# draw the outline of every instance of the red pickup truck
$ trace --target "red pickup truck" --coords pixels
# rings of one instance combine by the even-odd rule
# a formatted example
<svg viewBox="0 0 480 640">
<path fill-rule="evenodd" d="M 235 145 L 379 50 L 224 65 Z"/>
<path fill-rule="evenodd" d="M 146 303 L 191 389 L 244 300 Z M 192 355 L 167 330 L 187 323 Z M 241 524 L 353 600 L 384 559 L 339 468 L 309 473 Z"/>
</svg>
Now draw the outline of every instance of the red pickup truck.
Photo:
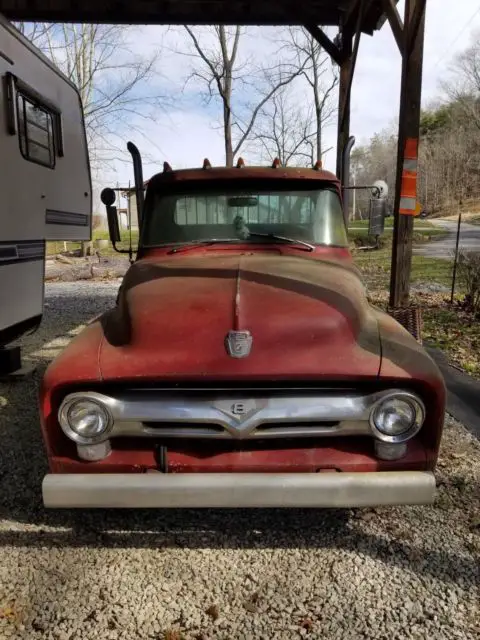
<svg viewBox="0 0 480 640">
<path fill-rule="evenodd" d="M 342 507 L 431 503 L 435 492 L 434 472 L 444 420 L 445 388 L 439 370 L 414 337 L 391 317 L 368 303 L 364 285 L 350 253 L 342 208 L 340 183 L 333 174 L 320 170 L 278 167 L 210 168 L 173 171 L 168 168 L 148 181 L 137 256 L 121 284 L 116 305 L 82 331 L 48 368 L 41 392 L 42 427 L 50 468 L 43 482 L 44 504 L 50 507 Z"/>
</svg>

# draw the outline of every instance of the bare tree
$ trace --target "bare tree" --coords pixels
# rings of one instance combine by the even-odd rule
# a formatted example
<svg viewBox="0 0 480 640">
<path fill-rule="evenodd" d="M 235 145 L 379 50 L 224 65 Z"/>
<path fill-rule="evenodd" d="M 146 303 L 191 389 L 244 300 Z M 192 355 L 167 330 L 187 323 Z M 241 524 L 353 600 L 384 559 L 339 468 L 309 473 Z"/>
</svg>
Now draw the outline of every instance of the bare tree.
<svg viewBox="0 0 480 640">
<path fill-rule="evenodd" d="M 287 52 L 293 53 L 295 60 L 295 65 L 309 87 L 313 98 L 313 112 L 315 131 L 314 160 L 320 160 L 325 152 L 323 148 L 323 132 L 326 126 L 332 121 L 337 109 L 333 99 L 338 80 L 336 65 L 331 61 L 329 56 L 311 34 L 303 28 L 290 27 L 288 40 L 284 47 Z"/>
<path fill-rule="evenodd" d="M 455 57 L 451 66 L 451 73 L 441 84 L 444 93 L 441 100 L 437 99 L 422 111 L 420 125 L 420 138 L 418 172 L 418 199 L 421 206 L 429 213 L 457 213 L 460 200 L 471 211 L 477 210 L 480 200 L 480 46 L 477 34 L 461 54 Z M 352 168 L 356 172 L 358 184 L 371 184 L 372 180 L 384 179 L 392 188 L 395 182 L 397 140 L 393 127 L 374 135 L 367 145 L 355 149 L 352 153 Z M 357 200 L 361 211 L 367 207 L 366 193 L 359 191 Z M 391 188 L 389 198 L 393 198 L 395 189 Z"/>
<path fill-rule="evenodd" d="M 355 184 L 366 186 L 371 185 L 378 179 L 384 180 L 389 186 L 389 206 L 393 206 L 394 190 L 396 167 L 396 158 L 397 140 L 394 127 L 376 134 L 371 138 L 368 145 L 356 147 L 352 152 L 351 161 L 351 171 L 355 178 Z M 354 213 L 359 213 L 362 218 L 366 217 L 369 207 L 370 191 L 361 189 L 356 194 L 356 204 Z"/>
<path fill-rule="evenodd" d="M 454 100 L 463 111 L 464 115 L 480 130 L 480 30 L 472 35 L 471 43 L 463 52 L 456 56 L 450 68 L 451 72 L 450 77 L 442 85 L 446 93 L 450 100 Z"/>
<path fill-rule="evenodd" d="M 277 157 L 283 166 L 291 164 L 315 164 L 314 151 L 316 134 L 312 107 L 307 110 L 299 106 L 295 98 L 295 84 L 281 88 L 261 110 L 259 114 L 258 120 L 253 132 L 252 138 L 260 147 L 260 151 L 267 155 L 271 162 Z"/>
<path fill-rule="evenodd" d="M 152 117 L 166 102 L 166 98 L 151 88 L 158 56 L 157 50 L 146 57 L 133 52 L 132 38 L 136 29 L 119 25 L 27 23 L 18 23 L 17 28 L 60 68 L 79 90 L 84 111 L 90 157 L 94 174 L 106 167 L 114 160 L 124 158 L 125 146 L 122 136 L 126 129 L 143 133 L 141 121 Z"/>
<path fill-rule="evenodd" d="M 27 23 L 18 23 L 17 27 L 38 48 L 73 82 L 79 91 L 83 107 L 91 167 L 94 184 L 98 179 L 101 172 L 110 167 L 114 160 L 124 160 L 126 156 L 126 147 L 123 135 L 127 129 L 143 134 L 139 121 L 151 118 L 156 111 L 165 104 L 165 98 L 149 88 L 149 82 L 153 79 L 158 53 L 154 52 L 147 57 L 135 55 L 129 37 L 134 34 L 131 28 L 118 25 Z M 82 243 L 83 256 L 92 249 L 91 243 Z"/>
<path fill-rule="evenodd" d="M 290 65 L 278 63 L 269 68 L 254 66 L 247 70 L 248 63 L 240 64 L 238 56 L 241 37 L 244 32 L 240 26 L 230 28 L 221 25 L 208 28 L 203 43 L 199 31 L 185 25 L 185 28 L 193 44 L 194 56 L 200 64 L 196 64 L 191 77 L 201 80 L 206 88 L 205 97 L 208 103 L 215 97 L 220 98 L 222 105 L 224 142 L 226 166 L 233 166 L 235 158 L 250 135 L 261 110 L 276 93 L 280 89 L 288 84 L 301 73 L 301 69 L 292 69 Z M 254 104 L 234 106 L 235 88 L 237 84 L 253 87 L 257 98 Z M 211 44 L 205 41 L 209 39 Z"/>
</svg>

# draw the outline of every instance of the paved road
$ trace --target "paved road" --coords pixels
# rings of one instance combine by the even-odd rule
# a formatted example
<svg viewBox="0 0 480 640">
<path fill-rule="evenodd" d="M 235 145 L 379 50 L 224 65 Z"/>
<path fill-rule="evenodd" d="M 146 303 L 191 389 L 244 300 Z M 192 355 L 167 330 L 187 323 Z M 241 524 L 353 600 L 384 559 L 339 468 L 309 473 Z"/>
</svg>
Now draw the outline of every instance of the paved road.
<svg viewBox="0 0 480 640">
<path fill-rule="evenodd" d="M 414 254 L 435 258 L 451 259 L 455 250 L 457 223 L 452 221 L 440 220 L 429 221 L 437 227 L 445 229 L 449 231 L 449 235 L 440 240 L 429 242 L 414 249 Z M 460 236 L 460 248 L 469 251 L 480 251 L 480 225 L 474 225 L 462 222 Z"/>
</svg>

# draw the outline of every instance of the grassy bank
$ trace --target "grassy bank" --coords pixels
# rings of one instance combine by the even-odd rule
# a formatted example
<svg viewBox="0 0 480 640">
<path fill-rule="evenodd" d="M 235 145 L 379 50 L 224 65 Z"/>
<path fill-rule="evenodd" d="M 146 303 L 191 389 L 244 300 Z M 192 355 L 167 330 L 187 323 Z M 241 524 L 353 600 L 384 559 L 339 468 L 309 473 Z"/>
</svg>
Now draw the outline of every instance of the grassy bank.
<svg viewBox="0 0 480 640">
<path fill-rule="evenodd" d="M 414 243 L 426 242 L 433 240 L 439 239 L 448 234 L 448 231 L 436 227 L 429 222 L 421 219 L 414 219 Z M 361 243 L 365 245 L 374 244 L 374 238 L 368 238 L 368 228 L 369 224 L 368 220 L 353 221 L 349 223 L 348 232 L 349 239 L 354 241 L 357 245 Z M 386 244 L 390 243 L 393 235 L 393 217 L 385 219 L 385 229 L 384 233 L 381 237 L 382 243 Z"/>
<path fill-rule="evenodd" d="M 429 228 L 433 229 L 435 227 L 427 220 L 419 218 L 414 218 L 414 225 L 415 229 L 420 228 Z M 349 222 L 349 228 L 368 228 L 369 220 L 355 220 Z M 391 217 L 385 218 L 385 229 L 393 228 L 393 216 L 389 216 Z"/>
<path fill-rule="evenodd" d="M 81 247 L 81 242 L 65 242 L 57 241 L 55 242 L 47 242 L 47 255 L 56 255 L 65 251 L 78 251 Z M 98 240 L 108 240 L 108 247 L 101 250 L 102 255 L 113 255 L 115 252 L 109 240 L 109 235 L 107 230 L 95 230 L 93 233 L 93 241 Z M 129 231 L 125 230 L 121 230 L 121 243 L 117 246 L 122 249 L 128 249 L 129 243 Z M 132 242 L 134 249 L 138 244 L 138 230 L 132 230 Z"/>
<path fill-rule="evenodd" d="M 354 250 L 354 259 L 364 275 L 369 288 L 374 291 L 379 290 L 385 290 L 389 287 L 391 267 L 391 247 L 377 250 L 367 251 Z M 419 283 L 436 283 L 447 287 L 451 285 L 452 271 L 452 265 L 450 261 L 442 259 L 430 258 L 414 255 L 412 259 L 412 263 L 411 280 L 412 284 Z"/>
<path fill-rule="evenodd" d="M 411 284 L 412 283 L 411 302 L 422 307 L 423 327 L 423 339 L 430 344 L 442 349 L 452 364 L 461 368 L 474 377 L 480 379 L 480 322 L 461 309 L 460 303 L 463 296 L 461 281 L 456 288 L 457 294 L 453 305 L 451 305 L 449 289 L 452 281 L 452 262 L 448 260 L 429 258 L 415 255 L 412 259 Z M 391 248 L 386 248 L 376 251 L 354 251 L 354 258 L 362 272 L 367 284 L 371 301 L 382 308 L 387 309 L 390 278 Z M 440 292 L 432 291 L 437 284 L 448 289 Z"/>
</svg>

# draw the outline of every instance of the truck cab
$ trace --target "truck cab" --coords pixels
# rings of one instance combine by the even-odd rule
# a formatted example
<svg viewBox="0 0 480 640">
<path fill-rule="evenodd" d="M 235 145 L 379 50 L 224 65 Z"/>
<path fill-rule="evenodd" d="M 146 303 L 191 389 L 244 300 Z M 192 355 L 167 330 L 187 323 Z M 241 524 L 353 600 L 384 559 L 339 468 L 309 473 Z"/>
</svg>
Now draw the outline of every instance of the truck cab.
<svg viewBox="0 0 480 640">
<path fill-rule="evenodd" d="M 175 171 L 169 167 L 149 180 L 142 211 L 140 240 L 135 260 L 123 279 L 116 305 L 90 324 L 47 369 L 41 393 L 42 428 L 51 470 L 43 482 L 44 504 L 49 507 L 340 507 L 431 503 L 435 488 L 434 472 L 443 423 L 445 392 L 440 371 L 412 335 L 387 314 L 369 304 L 364 284 L 350 254 L 339 179 L 320 168 L 246 167 L 242 161 L 235 168 L 214 168 L 205 160 L 203 168 Z M 119 240 L 111 191 L 104 193 L 113 244 Z"/>
</svg>

